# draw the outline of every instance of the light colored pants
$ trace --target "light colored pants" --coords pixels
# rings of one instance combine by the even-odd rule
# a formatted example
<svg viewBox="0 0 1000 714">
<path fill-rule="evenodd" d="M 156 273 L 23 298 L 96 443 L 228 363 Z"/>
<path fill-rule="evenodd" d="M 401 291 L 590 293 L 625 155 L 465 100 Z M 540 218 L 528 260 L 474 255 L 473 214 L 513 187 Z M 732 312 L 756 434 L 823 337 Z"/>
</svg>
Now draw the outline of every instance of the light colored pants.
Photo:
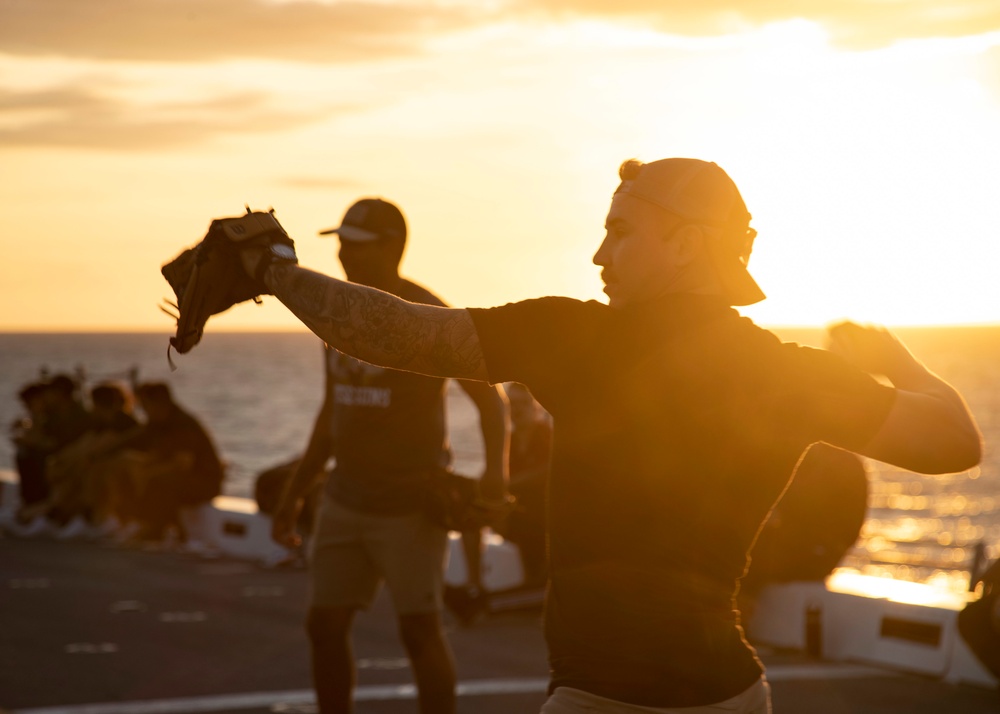
<svg viewBox="0 0 1000 714">
<path fill-rule="evenodd" d="M 592 712 L 602 714 L 771 714 L 770 687 L 763 676 L 759 681 L 742 693 L 724 701 L 709 705 L 694 707 L 668 708 L 648 707 L 619 702 L 569 687 L 558 687 L 544 704 L 540 714 L 584 714 Z"/>
<path fill-rule="evenodd" d="M 448 532 L 434 524 L 421 512 L 398 516 L 371 515 L 347 509 L 324 494 L 318 512 L 310 547 L 310 606 L 369 608 L 383 582 L 388 586 L 397 612 L 401 615 L 437 612 L 441 610 L 443 582 L 448 552 Z"/>
</svg>

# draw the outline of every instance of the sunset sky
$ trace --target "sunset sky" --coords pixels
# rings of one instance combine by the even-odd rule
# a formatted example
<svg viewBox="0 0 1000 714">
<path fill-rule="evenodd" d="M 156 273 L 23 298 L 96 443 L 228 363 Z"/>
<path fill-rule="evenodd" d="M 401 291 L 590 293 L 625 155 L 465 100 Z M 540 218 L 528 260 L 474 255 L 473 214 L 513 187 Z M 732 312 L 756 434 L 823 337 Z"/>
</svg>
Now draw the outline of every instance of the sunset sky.
<svg viewBox="0 0 1000 714">
<path fill-rule="evenodd" d="M 841 318 L 889 324 L 1000 323 L 1000 4 L 995 0 L 831 0 L 802 3 L 779 0 L 491 0 L 487 2 L 215 0 L 0 0 L 0 331 L 172 329 L 156 305 L 169 291 L 159 265 L 201 238 L 211 219 L 271 207 L 296 242 L 302 264 L 339 276 L 334 240 L 318 237 L 358 197 L 380 195 L 402 206 L 412 233 L 403 271 L 455 305 L 484 306 L 548 294 L 603 299 L 598 269 L 591 263 L 622 160 L 685 156 L 717 161 L 739 184 L 759 234 L 750 268 L 769 298 L 742 312 L 768 325 L 815 325 Z M 242 305 L 210 323 L 210 329 L 295 328 L 298 323 L 272 297 L 261 307 Z"/>
</svg>

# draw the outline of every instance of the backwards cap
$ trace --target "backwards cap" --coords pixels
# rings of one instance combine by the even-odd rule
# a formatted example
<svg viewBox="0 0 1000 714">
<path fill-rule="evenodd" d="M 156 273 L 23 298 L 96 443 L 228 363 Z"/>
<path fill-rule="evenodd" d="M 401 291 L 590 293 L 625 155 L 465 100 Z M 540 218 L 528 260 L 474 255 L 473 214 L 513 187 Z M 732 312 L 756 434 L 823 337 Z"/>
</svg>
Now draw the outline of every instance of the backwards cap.
<svg viewBox="0 0 1000 714">
<path fill-rule="evenodd" d="M 749 224 L 751 216 L 734 182 L 717 164 L 694 159 L 670 158 L 644 164 L 636 161 L 624 163 L 621 173 L 623 179 L 616 191 L 653 204 L 689 222 L 718 229 L 718 235 L 709 236 L 707 242 L 710 258 L 732 305 L 749 305 L 764 299 L 765 295 L 746 270 L 756 232 Z"/>
</svg>

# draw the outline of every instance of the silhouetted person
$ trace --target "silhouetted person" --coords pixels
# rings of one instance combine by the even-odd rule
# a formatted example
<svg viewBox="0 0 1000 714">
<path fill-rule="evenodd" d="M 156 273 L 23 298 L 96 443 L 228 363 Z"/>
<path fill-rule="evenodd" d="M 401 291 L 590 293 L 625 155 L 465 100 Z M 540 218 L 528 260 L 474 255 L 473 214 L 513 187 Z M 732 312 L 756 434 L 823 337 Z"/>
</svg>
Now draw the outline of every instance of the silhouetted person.
<svg viewBox="0 0 1000 714">
<path fill-rule="evenodd" d="M 20 503 L 18 518 L 23 525 L 30 519 L 25 512 L 26 508 L 43 501 L 48 496 L 48 487 L 45 475 L 45 462 L 49 449 L 44 429 L 46 410 L 48 385 L 41 382 L 35 382 L 24 386 L 17 394 L 26 414 L 11 426 L 11 439 L 15 447 L 15 463 L 19 479 L 18 483 Z"/>
<path fill-rule="evenodd" d="M 447 432 L 444 379 L 381 368 L 325 347 L 326 394 L 306 450 L 273 517 L 274 540 L 292 548 L 300 541 L 294 529 L 306 496 L 331 456 L 336 460 L 318 510 L 315 530 L 309 544 L 311 593 L 307 621 L 315 688 L 322 713 L 351 712 L 355 674 L 349 634 L 356 611 L 370 607 L 383 581 L 393 597 L 400 634 L 415 676 L 421 713 L 446 714 L 455 710 L 455 675 L 451 652 L 443 633 L 440 613 L 448 533 L 444 527 L 429 520 L 422 507 L 429 479 L 452 464 Z M 340 235 L 339 258 L 349 281 L 380 289 L 414 303 L 444 306 L 438 296 L 398 274 L 406 239 L 406 222 L 398 207 L 384 200 L 368 198 L 351 205 L 339 227 L 326 232 Z M 487 463 L 480 488 L 485 496 L 503 497 L 506 486 L 506 403 L 499 391 L 479 382 L 460 383 L 479 411 Z"/>
<path fill-rule="evenodd" d="M 121 447 L 127 451 L 119 456 L 119 470 L 112 478 L 114 497 L 118 499 L 116 514 L 123 525 L 134 521 L 139 527 L 132 537 L 137 541 L 159 542 L 165 537 L 168 527 L 179 526 L 180 509 L 209 501 L 220 493 L 224 475 L 224 469 L 213 442 L 203 425 L 192 415 L 175 402 L 168 384 L 160 382 L 148 382 L 139 385 L 135 393 L 146 418 L 143 428 Z"/>
<path fill-rule="evenodd" d="M 980 434 L 960 394 L 918 362 L 889 331 L 847 323 L 830 328 L 831 352 L 783 343 L 732 309 L 764 298 L 746 268 L 755 234 L 746 207 L 730 177 L 715 164 L 689 159 L 668 159 L 647 164 L 625 162 L 606 222 L 606 235 L 595 256 L 611 304 L 549 296 L 489 309 L 456 309 L 411 303 L 378 290 L 333 279 L 281 259 L 262 248 L 247 248 L 240 257 L 249 276 L 261 268 L 267 288 L 330 346 L 370 363 L 444 377 L 525 384 L 554 419 L 555 431 L 549 494 L 549 586 L 544 622 L 551 667 L 550 695 L 543 713 L 621 711 L 625 705 L 752 713 L 769 711 L 769 697 L 761 663 L 743 637 L 732 598 L 754 536 L 808 445 L 821 441 L 905 468 L 926 473 L 955 472 L 975 466 L 981 456 Z M 882 384 L 871 375 L 882 374 L 895 386 Z"/>
<path fill-rule="evenodd" d="M 50 492 L 47 511 L 47 517 L 63 526 L 55 535 L 61 539 L 97 537 L 104 534 L 100 527 L 105 524 L 111 509 L 106 489 L 106 470 L 112 467 L 115 451 L 139 430 L 139 424 L 132 413 L 132 398 L 119 384 L 102 382 L 90 390 L 90 426 L 80 437 L 48 459 L 47 470 Z"/>
<path fill-rule="evenodd" d="M 746 616 L 763 587 L 772 584 L 800 581 L 824 581 L 832 572 L 857 541 L 865 520 L 868 492 L 867 472 L 861 459 L 853 453 L 820 443 L 811 446 L 796 469 L 793 479 L 763 526 L 751 552 L 749 572 L 741 581 L 739 595 L 740 609 Z"/>
<path fill-rule="evenodd" d="M 510 404 L 511 426 L 509 461 L 509 490 L 514 499 L 514 509 L 492 530 L 517 546 L 525 580 L 513 590 L 521 591 L 543 588 L 547 577 L 546 564 L 545 492 L 551 463 L 552 435 L 551 418 L 523 385 L 511 382 L 504 387 Z M 470 624 L 491 609 L 490 596 L 482 581 L 482 528 L 462 532 L 467 575 L 466 582 L 460 586 L 448 586 L 445 590 L 445 601 L 449 608 L 463 624 Z M 515 602 L 532 602 L 527 599 Z"/>
<path fill-rule="evenodd" d="M 59 374 L 50 379 L 28 387 L 19 394 L 30 415 L 30 426 L 15 435 L 17 469 L 19 473 L 21 504 L 14 527 L 19 536 L 32 536 L 48 534 L 64 526 L 68 519 L 59 513 L 49 513 L 49 500 L 52 489 L 49 479 L 49 460 L 82 436 L 91 426 L 90 414 L 78 396 L 76 382 L 69 375 Z"/>
</svg>

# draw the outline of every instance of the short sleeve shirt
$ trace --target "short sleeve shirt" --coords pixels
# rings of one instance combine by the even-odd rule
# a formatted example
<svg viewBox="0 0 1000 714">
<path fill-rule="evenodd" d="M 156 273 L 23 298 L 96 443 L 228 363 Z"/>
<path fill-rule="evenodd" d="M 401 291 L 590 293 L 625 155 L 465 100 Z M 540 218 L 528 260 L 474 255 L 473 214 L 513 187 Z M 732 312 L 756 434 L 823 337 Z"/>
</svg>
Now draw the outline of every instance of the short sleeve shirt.
<svg viewBox="0 0 1000 714">
<path fill-rule="evenodd" d="M 445 380 L 371 365 L 327 347 L 324 352 L 327 378 L 328 400 L 332 400 L 331 433 L 336 464 L 327 482 L 327 493 L 341 504 L 356 511 L 387 515 L 409 513 L 419 508 L 429 472 L 451 466 L 451 455 L 446 424 Z M 411 302 L 435 305 L 444 305 L 438 297 L 415 283 L 403 280 L 398 296 Z"/>
<path fill-rule="evenodd" d="M 830 353 L 780 341 L 711 296 L 676 295 L 629 309 L 614 310 L 600 303 L 550 297 L 471 312 L 492 382 L 522 381 L 555 419 L 554 450 L 549 494 L 550 586 L 545 622 L 554 686 L 571 686 L 619 701 L 658 707 L 700 706 L 724 700 L 748 688 L 761 675 L 761 665 L 742 636 L 732 598 L 756 532 L 791 476 L 798 459 L 809 444 L 822 440 L 849 450 L 864 447 L 884 421 L 895 392 Z"/>
</svg>

